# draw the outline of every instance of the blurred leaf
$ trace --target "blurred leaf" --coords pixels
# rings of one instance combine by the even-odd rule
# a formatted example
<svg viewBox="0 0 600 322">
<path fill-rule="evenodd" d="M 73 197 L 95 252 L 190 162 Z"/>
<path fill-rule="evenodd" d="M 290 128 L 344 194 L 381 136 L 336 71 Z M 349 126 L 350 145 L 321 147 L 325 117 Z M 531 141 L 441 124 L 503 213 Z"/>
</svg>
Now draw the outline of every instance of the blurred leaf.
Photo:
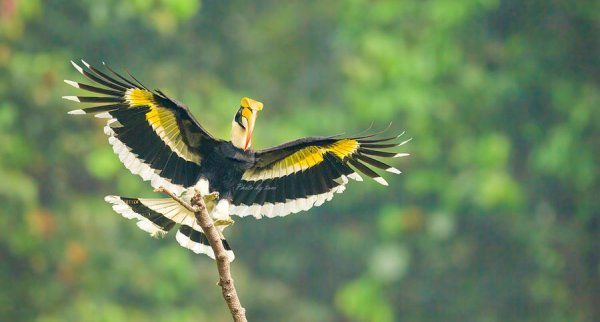
<svg viewBox="0 0 600 322">
<path fill-rule="evenodd" d="M 115 156 L 111 148 L 107 146 L 102 147 L 104 148 L 99 148 L 91 152 L 86 158 L 86 166 L 89 172 L 98 179 L 102 179 L 106 180 L 113 177 L 122 167 L 119 161 Z"/>
<path fill-rule="evenodd" d="M 389 322 L 394 321 L 394 314 L 388 301 L 383 297 L 382 290 L 378 284 L 372 280 L 364 278 L 355 281 L 348 284 L 336 294 L 336 306 L 341 311 L 349 318 L 356 321 L 373 322 Z"/>
<path fill-rule="evenodd" d="M 410 266 L 411 259 L 410 252 L 404 246 L 397 244 L 384 244 L 375 248 L 370 260 L 370 272 L 372 277 L 382 283 L 391 283 L 396 282 L 402 278 L 407 273 Z"/>
</svg>

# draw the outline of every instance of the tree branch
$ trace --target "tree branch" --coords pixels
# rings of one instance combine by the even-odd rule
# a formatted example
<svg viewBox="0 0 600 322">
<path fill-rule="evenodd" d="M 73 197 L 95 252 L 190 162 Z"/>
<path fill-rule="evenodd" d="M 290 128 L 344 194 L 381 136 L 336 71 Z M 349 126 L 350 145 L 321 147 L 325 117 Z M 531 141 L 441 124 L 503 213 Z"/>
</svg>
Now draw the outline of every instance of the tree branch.
<svg viewBox="0 0 600 322">
<path fill-rule="evenodd" d="M 235 322 L 247 322 L 244 309 L 238 297 L 230 271 L 230 263 L 225 249 L 221 240 L 220 234 L 214 224 L 213 220 L 208 213 L 207 208 L 202 195 L 197 190 L 191 201 L 191 205 L 164 188 L 158 188 L 156 192 L 162 192 L 168 195 L 194 214 L 198 223 L 209 240 L 210 245 L 214 252 L 219 275 L 219 281 L 217 284 L 221 287 L 223 296 L 227 304 Z"/>
</svg>

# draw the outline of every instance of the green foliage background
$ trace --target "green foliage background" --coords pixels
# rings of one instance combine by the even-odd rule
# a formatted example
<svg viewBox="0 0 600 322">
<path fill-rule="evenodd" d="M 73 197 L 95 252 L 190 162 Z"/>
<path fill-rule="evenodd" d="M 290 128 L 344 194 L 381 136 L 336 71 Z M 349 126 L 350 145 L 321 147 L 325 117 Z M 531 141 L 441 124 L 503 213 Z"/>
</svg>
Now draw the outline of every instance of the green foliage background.
<svg viewBox="0 0 600 322">
<path fill-rule="evenodd" d="M 0 0 L 0 319 L 4 321 L 227 321 L 231 318 L 222 301 L 213 261 L 179 247 L 172 236 L 156 241 L 113 212 L 102 200 L 104 195 L 153 196 L 150 186 L 124 170 L 106 142 L 100 121 L 66 115 L 75 105 L 59 98 L 76 93 L 61 80 L 80 78 L 67 61 L 83 58 L 92 63 L 108 62 L 117 69 L 128 69 L 149 86 L 159 88 L 189 105 L 199 120 L 215 135 L 227 138 L 231 119 L 243 95 L 265 102 L 255 134 L 255 146 L 262 148 L 302 136 L 361 131 L 374 121 L 378 128 L 393 120 L 392 128 L 415 139 L 403 150 L 413 155 L 394 164 L 405 172 L 400 176 L 387 176 L 390 188 L 371 182 L 350 185 L 347 191 L 322 207 L 282 219 L 239 219 L 227 234 L 238 255 L 232 270 L 250 321 L 528 321 L 598 321 L 600 317 L 600 107 L 600 1 L 437 0 L 319 1 L 303 2 L 259 1 L 109 0 Z"/>
</svg>

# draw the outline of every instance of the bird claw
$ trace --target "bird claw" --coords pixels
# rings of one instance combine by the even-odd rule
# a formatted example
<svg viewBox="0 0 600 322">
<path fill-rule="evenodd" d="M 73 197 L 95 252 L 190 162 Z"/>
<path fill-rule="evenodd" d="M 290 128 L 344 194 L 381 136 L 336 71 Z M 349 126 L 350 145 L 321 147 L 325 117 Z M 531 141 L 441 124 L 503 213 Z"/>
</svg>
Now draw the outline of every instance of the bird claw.
<svg viewBox="0 0 600 322">
<path fill-rule="evenodd" d="M 215 192 L 217 191 L 213 192 L 203 196 L 205 203 L 211 202 L 219 199 L 219 192 Z"/>
<path fill-rule="evenodd" d="M 229 217 L 228 218 L 222 219 L 216 219 L 214 222 L 215 226 L 227 226 L 231 225 L 235 223 L 236 222 Z"/>
</svg>

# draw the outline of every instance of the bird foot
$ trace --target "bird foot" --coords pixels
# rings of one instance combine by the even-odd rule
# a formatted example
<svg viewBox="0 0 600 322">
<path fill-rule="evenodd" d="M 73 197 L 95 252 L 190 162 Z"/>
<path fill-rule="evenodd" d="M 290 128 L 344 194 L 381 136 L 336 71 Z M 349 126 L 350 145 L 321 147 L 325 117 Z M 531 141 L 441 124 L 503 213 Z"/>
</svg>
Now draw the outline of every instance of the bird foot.
<svg viewBox="0 0 600 322">
<path fill-rule="evenodd" d="M 216 219 L 214 222 L 215 226 L 226 226 L 224 227 L 231 225 L 235 223 L 235 221 L 229 217 L 228 218 L 222 219 Z"/>
<path fill-rule="evenodd" d="M 204 201 L 205 203 L 209 203 L 219 199 L 219 192 L 215 192 L 217 191 L 213 192 L 203 196 Z"/>
</svg>

